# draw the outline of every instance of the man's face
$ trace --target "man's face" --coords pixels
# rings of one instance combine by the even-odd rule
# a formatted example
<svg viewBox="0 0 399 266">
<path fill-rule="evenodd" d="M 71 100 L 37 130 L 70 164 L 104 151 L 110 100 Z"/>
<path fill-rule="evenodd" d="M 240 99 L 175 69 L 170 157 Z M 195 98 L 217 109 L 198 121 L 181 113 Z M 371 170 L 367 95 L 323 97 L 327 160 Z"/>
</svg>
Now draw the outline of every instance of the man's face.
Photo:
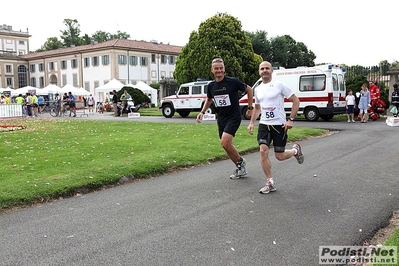
<svg viewBox="0 0 399 266">
<path fill-rule="evenodd" d="M 261 63 L 259 67 L 259 74 L 262 79 L 270 79 L 272 74 L 273 70 L 270 64 L 263 62 L 265 63 Z"/>
<path fill-rule="evenodd" d="M 212 64 L 211 72 L 214 74 L 215 78 L 219 77 L 223 77 L 224 76 L 225 70 L 224 63 L 218 62 L 216 62 Z"/>
</svg>

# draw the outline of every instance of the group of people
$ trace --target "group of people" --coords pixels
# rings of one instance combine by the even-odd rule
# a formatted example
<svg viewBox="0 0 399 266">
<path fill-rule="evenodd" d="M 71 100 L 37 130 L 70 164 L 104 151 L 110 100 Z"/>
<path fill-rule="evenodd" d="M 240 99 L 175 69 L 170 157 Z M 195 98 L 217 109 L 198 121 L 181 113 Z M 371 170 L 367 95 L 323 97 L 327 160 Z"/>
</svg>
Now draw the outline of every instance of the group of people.
<svg viewBox="0 0 399 266">
<path fill-rule="evenodd" d="M 112 100 L 114 115 L 115 117 L 119 116 L 123 116 L 123 114 L 127 109 L 128 111 L 128 103 L 132 101 L 133 101 L 133 99 L 131 95 L 125 89 L 124 91 L 120 98 L 121 99 L 118 99 L 116 90 L 113 90 L 112 93 Z M 118 106 L 118 102 L 121 101 L 122 103 L 122 107 L 119 111 Z"/>
<path fill-rule="evenodd" d="M 376 109 L 379 101 L 380 101 L 380 90 L 378 86 L 371 80 L 368 85 L 367 83 L 362 84 L 360 93 L 359 94 L 359 101 L 356 106 L 356 100 L 352 90 L 348 90 L 348 94 L 346 97 L 346 111 L 347 115 L 348 123 L 351 122 L 355 123 L 355 108 L 357 107 L 359 112 L 358 119 L 362 122 L 360 123 L 365 123 L 369 120 L 370 110 Z M 397 89 L 398 85 L 395 83 L 393 86 L 394 90 L 392 94 L 392 104 L 399 106 L 399 90 Z"/>
<path fill-rule="evenodd" d="M 260 152 L 260 163 L 266 178 L 266 184 L 258 191 L 263 194 L 267 194 L 276 190 L 276 183 L 273 178 L 271 162 L 268 155 L 271 146 L 273 143 L 274 154 L 277 160 L 282 161 L 294 157 L 300 165 L 304 162 L 304 156 L 301 147 L 298 143 L 294 143 L 291 149 L 286 149 L 288 136 L 287 131 L 293 127 L 295 118 L 299 108 L 299 100 L 292 90 L 284 83 L 276 79 L 272 79 L 273 68 L 269 62 L 265 61 L 259 65 L 259 74 L 262 79 L 262 83 L 253 90 L 250 86 L 241 81 L 235 77 L 225 76 L 225 67 L 223 59 L 219 58 L 215 58 L 212 62 L 211 69 L 215 79 L 208 84 L 207 99 L 201 111 L 197 117 L 197 122 L 200 123 L 206 110 L 211 106 L 213 101 L 216 106 L 218 115 L 217 122 L 220 141 L 221 145 L 235 166 L 235 170 L 229 179 L 239 179 L 243 177 L 247 174 L 246 161 L 239 153 L 233 144 L 233 139 L 241 123 L 241 117 L 238 92 L 244 93 L 248 95 L 248 107 L 247 116 L 251 117 L 247 130 L 249 134 L 253 134 L 255 120 L 260 116 L 257 138 Z M 284 98 L 287 98 L 292 104 L 291 113 L 287 121 L 284 106 Z M 255 106 L 252 105 L 255 99 Z"/>
</svg>

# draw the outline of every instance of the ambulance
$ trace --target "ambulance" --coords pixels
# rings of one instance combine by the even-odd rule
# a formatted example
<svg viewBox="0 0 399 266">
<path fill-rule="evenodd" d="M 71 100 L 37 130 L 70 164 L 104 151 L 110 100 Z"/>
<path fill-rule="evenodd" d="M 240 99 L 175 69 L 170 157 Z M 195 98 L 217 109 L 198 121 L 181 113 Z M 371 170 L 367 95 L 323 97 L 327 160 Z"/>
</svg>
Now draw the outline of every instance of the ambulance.
<svg viewBox="0 0 399 266">
<path fill-rule="evenodd" d="M 316 121 L 320 118 L 326 121 L 332 119 L 334 115 L 346 113 L 345 100 L 346 95 L 345 78 L 346 69 L 337 65 L 328 64 L 312 67 L 301 67 L 286 69 L 274 69 L 272 76 L 273 79 L 279 79 L 291 88 L 299 99 L 300 103 L 298 115 L 303 115 L 307 121 Z M 241 111 L 245 119 L 250 119 L 246 115 L 248 104 L 248 100 L 245 94 L 240 100 Z M 288 116 L 291 111 L 292 103 L 287 99 L 285 99 L 285 111 Z M 255 90 L 262 81 L 260 78 L 252 87 Z"/>
</svg>

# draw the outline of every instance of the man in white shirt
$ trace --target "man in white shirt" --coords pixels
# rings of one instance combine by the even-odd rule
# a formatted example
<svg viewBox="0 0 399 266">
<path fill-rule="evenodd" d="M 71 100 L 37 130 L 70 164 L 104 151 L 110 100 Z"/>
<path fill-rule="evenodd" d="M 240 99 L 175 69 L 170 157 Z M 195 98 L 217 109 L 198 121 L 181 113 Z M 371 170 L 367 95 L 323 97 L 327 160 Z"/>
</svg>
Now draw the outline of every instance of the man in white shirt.
<svg viewBox="0 0 399 266">
<path fill-rule="evenodd" d="M 276 79 L 272 80 L 273 68 L 269 62 L 265 61 L 259 65 L 259 74 L 262 78 L 262 82 L 258 87 L 254 88 L 255 107 L 249 124 L 247 130 L 252 136 L 254 127 L 255 120 L 261 115 L 259 123 L 257 140 L 260 148 L 260 153 L 261 165 L 267 180 L 266 185 L 260 189 L 259 193 L 267 194 L 276 190 L 276 185 L 272 177 L 271 162 L 268 156 L 270 146 L 273 142 L 274 151 L 276 159 L 280 161 L 286 160 L 294 156 L 301 165 L 304 160 L 300 145 L 295 143 L 291 149 L 285 149 L 288 136 L 287 131 L 293 127 L 293 122 L 299 108 L 299 100 L 290 88 L 284 83 Z M 287 121 L 286 114 L 284 108 L 284 100 L 285 98 L 292 102 L 292 107 L 290 116 Z"/>
</svg>

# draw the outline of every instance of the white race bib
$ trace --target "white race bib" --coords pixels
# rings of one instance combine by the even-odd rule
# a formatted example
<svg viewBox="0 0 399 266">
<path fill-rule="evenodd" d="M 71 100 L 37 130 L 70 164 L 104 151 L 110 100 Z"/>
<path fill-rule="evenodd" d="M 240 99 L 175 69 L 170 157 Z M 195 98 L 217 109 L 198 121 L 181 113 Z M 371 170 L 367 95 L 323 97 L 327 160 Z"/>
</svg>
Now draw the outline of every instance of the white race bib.
<svg viewBox="0 0 399 266">
<path fill-rule="evenodd" d="M 223 107 L 230 106 L 231 104 L 231 102 L 228 94 L 224 94 L 226 95 L 218 95 L 214 96 L 216 106 L 219 107 Z"/>
<path fill-rule="evenodd" d="M 262 118 L 267 119 L 273 119 L 275 118 L 277 114 L 275 113 L 276 107 L 265 107 L 263 108 L 262 109 Z"/>
</svg>

